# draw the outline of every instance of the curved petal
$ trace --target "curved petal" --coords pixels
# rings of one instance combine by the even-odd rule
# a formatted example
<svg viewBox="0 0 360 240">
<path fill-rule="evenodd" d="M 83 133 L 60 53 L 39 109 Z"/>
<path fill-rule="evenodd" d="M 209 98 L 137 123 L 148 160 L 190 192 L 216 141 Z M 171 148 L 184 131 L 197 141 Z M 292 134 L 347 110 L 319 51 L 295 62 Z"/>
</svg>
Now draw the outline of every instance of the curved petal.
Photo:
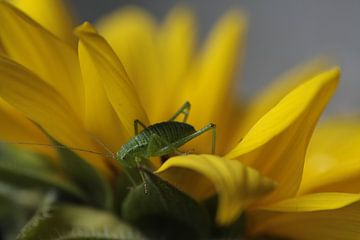
<svg viewBox="0 0 360 240">
<path fill-rule="evenodd" d="M 98 79 L 102 79 L 107 96 L 119 118 L 125 130 L 124 135 L 128 138 L 134 134 L 134 120 L 138 119 L 145 124 L 147 124 L 148 120 L 139 100 L 132 83 L 131 83 L 125 70 L 122 64 L 104 38 L 97 34 L 94 28 L 89 23 L 85 23 L 76 29 L 76 33 L 79 37 L 84 50 L 89 56 L 88 60 L 92 62 L 92 65 L 96 68 L 94 72 L 97 76 Z"/>
<path fill-rule="evenodd" d="M 139 98 L 151 121 L 154 122 L 152 115 L 154 106 L 154 99 L 159 98 L 157 88 L 160 86 L 156 83 L 161 83 L 164 79 L 162 78 L 156 41 L 156 35 L 157 27 L 154 18 L 142 9 L 134 7 L 125 7 L 120 9 L 100 20 L 96 25 L 99 32 L 109 43 L 116 53 L 119 58 L 122 62 L 131 80 L 134 84 Z"/>
<path fill-rule="evenodd" d="M 300 195 L 306 192 L 323 191 L 333 191 L 350 192 L 355 193 L 360 192 L 360 187 L 354 183 L 360 180 L 360 120 L 357 116 L 353 118 L 346 118 L 329 120 L 321 124 L 315 131 L 310 143 L 305 163 L 303 177 L 300 189 Z"/>
<path fill-rule="evenodd" d="M 29 118 L 41 126 L 48 133 L 60 142 L 70 147 L 92 150 L 96 150 L 96 146 L 91 142 L 88 134 L 84 129 L 81 122 L 72 111 L 70 107 L 67 103 L 57 91 L 28 70 L 16 63 L 3 57 L 0 57 L 0 96 L 6 101 Z M 106 167 L 104 162 L 90 154 L 82 154 L 88 159 L 97 167 L 105 173 L 109 171 Z"/>
<path fill-rule="evenodd" d="M 103 85 L 104 77 L 98 69 L 98 67 L 93 60 L 93 56 L 89 54 L 88 50 L 82 41 L 80 41 L 78 49 L 79 53 L 79 59 L 84 83 L 85 97 L 85 124 L 87 129 L 109 149 L 113 152 L 116 152 L 129 136 L 126 132 L 111 104 L 108 99 Z"/>
<path fill-rule="evenodd" d="M 84 95 L 78 60 L 75 50 L 70 47 L 35 22 L 23 13 L 8 3 L 0 1 L 0 38 L 6 53 L 12 59 L 29 69 L 52 86 L 65 98 L 79 118 L 82 119 L 84 111 L 83 106 Z"/>
<path fill-rule="evenodd" d="M 218 146 L 219 153 L 221 154 L 225 151 L 219 147 L 225 148 L 228 143 L 226 128 L 228 130 L 229 119 L 233 119 L 234 102 L 233 95 L 235 94 L 233 87 L 235 74 L 239 67 L 239 57 L 243 55 L 244 51 L 246 28 L 246 17 L 240 12 L 236 11 L 232 11 L 224 15 L 212 30 L 200 54 L 195 60 L 190 73 L 186 80 L 183 84 L 185 85 L 177 103 L 180 106 L 185 101 L 189 101 L 192 105 L 192 109 L 188 120 L 197 128 L 202 127 L 210 122 L 216 123 L 218 130 L 218 138 L 223 144 Z M 191 144 L 196 147 L 197 152 L 208 152 L 208 145 L 206 141 L 199 138 Z"/>
<path fill-rule="evenodd" d="M 304 83 L 292 91 L 285 97 L 272 109 L 260 119 L 244 138 L 231 152 L 226 155 L 229 158 L 236 158 L 260 171 L 262 174 L 275 180 L 279 183 L 278 189 L 271 194 L 264 202 L 272 202 L 289 197 L 294 196 L 298 190 L 302 176 L 305 154 L 313 129 L 320 115 L 336 88 L 339 78 L 340 71 L 337 67 L 323 73 Z"/>
<path fill-rule="evenodd" d="M 359 239 L 360 235 L 360 194 L 330 193 L 321 193 L 319 194 L 313 194 L 283 201 L 267 207 L 267 210 L 253 211 L 248 213 L 249 220 L 248 224 L 252 226 L 249 230 L 249 235 L 260 235 L 262 234 L 286 237 L 293 239 L 347 239 L 351 240 Z"/>
<path fill-rule="evenodd" d="M 180 156 L 168 159 L 160 168 L 157 172 L 158 174 L 182 190 L 191 195 L 203 187 L 197 189 L 197 184 L 206 182 L 210 180 L 214 186 L 219 195 L 219 201 L 216 219 L 216 222 L 221 225 L 227 225 L 234 221 L 241 213 L 244 208 L 256 199 L 266 194 L 274 188 L 274 183 L 270 180 L 262 176 L 255 170 L 242 164 L 238 161 L 225 159 L 212 155 L 188 155 L 184 156 Z M 191 176 L 190 172 L 181 170 L 190 170 L 201 175 Z M 208 190 L 211 190 L 208 184 Z M 206 181 L 204 177 L 208 179 Z"/>
<path fill-rule="evenodd" d="M 326 70 L 330 68 L 332 63 L 331 59 L 324 57 L 320 57 L 307 62 L 302 65 L 298 66 L 282 75 L 278 78 L 269 86 L 255 96 L 255 97 L 248 108 L 247 112 L 237 135 L 242 136 L 267 112 L 272 108 L 285 96 L 293 89 L 300 84 L 305 82 Z"/>
<path fill-rule="evenodd" d="M 23 11 L 49 31 L 61 39 L 70 44 L 75 44 L 75 39 L 72 30 L 74 26 L 74 22 L 73 15 L 66 3 L 68 1 L 58 0 L 34 0 L 30 1 L 26 0 L 10 0 L 11 3 Z"/>
</svg>

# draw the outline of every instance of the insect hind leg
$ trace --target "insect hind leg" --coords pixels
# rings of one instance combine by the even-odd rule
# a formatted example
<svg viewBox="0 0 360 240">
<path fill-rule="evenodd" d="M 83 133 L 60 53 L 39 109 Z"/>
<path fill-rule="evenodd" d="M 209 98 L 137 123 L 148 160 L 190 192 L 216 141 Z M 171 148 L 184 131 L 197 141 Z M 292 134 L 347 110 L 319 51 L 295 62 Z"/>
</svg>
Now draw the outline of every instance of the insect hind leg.
<svg viewBox="0 0 360 240">
<path fill-rule="evenodd" d="M 146 125 L 141 122 L 141 121 L 137 119 L 135 120 L 134 121 L 134 129 L 135 135 L 138 135 L 139 131 L 139 124 L 144 130 L 146 127 Z"/>
<path fill-rule="evenodd" d="M 212 123 L 209 123 L 209 124 L 197 131 L 179 140 L 172 145 L 176 146 L 180 146 L 191 140 L 196 137 L 210 130 L 212 130 L 212 154 L 215 154 L 216 142 L 216 125 Z"/>
<path fill-rule="evenodd" d="M 190 113 L 191 105 L 187 100 L 180 109 L 167 121 L 174 121 L 180 114 L 184 114 L 184 117 L 183 122 L 186 122 L 189 114 Z"/>
</svg>

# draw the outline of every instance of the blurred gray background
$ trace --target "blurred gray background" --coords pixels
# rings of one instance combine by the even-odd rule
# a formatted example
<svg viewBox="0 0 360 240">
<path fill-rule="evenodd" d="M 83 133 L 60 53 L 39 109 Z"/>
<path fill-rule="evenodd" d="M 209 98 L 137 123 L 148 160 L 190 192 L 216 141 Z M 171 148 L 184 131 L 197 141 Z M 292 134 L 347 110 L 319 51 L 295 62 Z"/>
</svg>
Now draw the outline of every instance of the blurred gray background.
<svg viewBox="0 0 360 240">
<path fill-rule="evenodd" d="M 240 76 L 242 83 L 238 87 L 240 93 L 246 96 L 251 96 L 271 82 L 277 76 L 294 66 L 319 55 L 324 54 L 335 56 L 342 69 L 342 81 L 334 99 L 327 110 L 327 114 L 355 114 L 360 112 L 360 0 L 274 0 L 270 1 L 262 0 L 246 0 L 242 1 L 230 0 L 194 0 L 192 1 L 182 1 L 193 8 L 198 18 L 201 36 L 204 36 L 218 18 L 226 11 L 235 7 L 244 9 L 248 13 L 249 21 L 249 28 L 245 64 Z M 115 8 L 130 4 L 144 7 L 160 19 L 179 1 L 167 0 L 101 0 L 73 0 L 71 1 L 80 21 L 93 21 Z"/>
</svg>

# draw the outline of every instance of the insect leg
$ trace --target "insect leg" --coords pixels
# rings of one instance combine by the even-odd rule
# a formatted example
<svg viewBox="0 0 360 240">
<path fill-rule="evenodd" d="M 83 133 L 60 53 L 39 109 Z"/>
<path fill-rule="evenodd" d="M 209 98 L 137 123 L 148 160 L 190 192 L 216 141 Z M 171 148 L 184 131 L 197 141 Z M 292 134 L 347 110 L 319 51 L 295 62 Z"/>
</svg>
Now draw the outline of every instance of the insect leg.
<svg viewBox="0 0 360 240">
<path fill-rule="evenodd" d="M 135 135 L 138 135 L 139 131 L 139 126 L 137 125 L 141 125 L 143 128 L 144 129 L 146 128 L 145 124 L 143 124 L 140 120 L 136 119 L 134 122 L 134 129 Z"/>
<path fill-rule="evenodd" d="M 138 167 L 140 176 L 143 182 L 145 194 L 148 194 L 148 188 L 146 180 L 146 177 L 144 173 L 142 172 L 141 167 L 142 160 L 141 157 L 135 157 L 135 161 L 137 166 Z"/>
<path fill-rule="evenodd" d="M 185 143 L 202 134 L 210 130 L 212 130 L 212 154 L 216 153 L 215 152 L 216 142 L 216 125 L 212 123 L 211 123 L 207 125 L 194 133 L 183 138 L 173 143 L 173 144 L 175 147 L 184 145 Z"/>
<path fill-rule="evenodd" d="M 168 121 L 174 121 L 180 114 L 184 114 L 184 117 L 183 122 L 186 122 L 190 111 L 191 105 L 187 100 L 184 104 Z"/>
</svg>

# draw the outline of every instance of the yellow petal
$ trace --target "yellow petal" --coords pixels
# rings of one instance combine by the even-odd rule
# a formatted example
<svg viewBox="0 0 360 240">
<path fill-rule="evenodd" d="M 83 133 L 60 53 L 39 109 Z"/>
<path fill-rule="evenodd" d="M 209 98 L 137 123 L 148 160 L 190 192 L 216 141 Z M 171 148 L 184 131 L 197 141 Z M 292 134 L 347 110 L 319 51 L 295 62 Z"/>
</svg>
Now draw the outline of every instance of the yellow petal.
<svg viewBox="0 0 360 240">
<path fill-rule="evenodd" d="M 48 133 L 60 142 L 70 147 L 92 150 L 96 150 L 94 144 L 90 141 L 90 137 L 83 127 L 81 122 L 72 111 L 70 107 L 57 91 L 48 84 L 23 67 L 8 59 L 0 56 L 0 96 L 6 101 L 29 118 L 39 124 Z M 82 154 L 107 175 L 108 171 L 104 162 L 93 156 L 88 154 Z"/>
<path fill-rule="evenodd" d="M 19 143 L 23 142 L 34 143 L 50 143 L 48 139 L 41 131 L 38 127 L 23 115 L 0 98 L 0 141 L 10 142 L 11 143 Z M 31 145 L 17 145 L 48 155 L 55 156 L 54 149 Z"/>
<path fill-rule="evenodd" d="M 187 155 L 185 156 L 180 156 L 168 159 L 157 172 L 161 176 L 182 190 L 192 195 L 198 191 L 204 190 L 203 186 L 199 186 L 199 183 L 204 183 L 210 180 L 214 186 L 219 196 L 219 201 L 216 219 L 216 222 L 221 225 L 227 225 L 234 221 L 241 213 L 246 206 L 259 197 L 263 196 L 274 188 L 274 183 L 270 180 L 262 176 L 255 170 L 242 164 L 238 161 L 225 159 L 212 155 Z M 195 176 L 191 176 L 188 170 L 194 171 Z M 208 190 L 213 190 L 208 186 Z"/>
<path fill-rule="evenodd" d="M 97 34 L 94 28 L 89 23 L 85 23 L 76 29 L 76 33 L 79 37 L 84 51 L 88 56 L 88 63 L 92 62 L 92 66 L 95 66 L 94 72 L 97 78 L 102 80 L 107 96 L 118 116 L 126 132 L 122 135 L 129 137 L 134 135 L 134 120 L 138 119 L 146 125 L 148 122 L 146 115 L 137 96 L 133 85 L 130 81 L 126 72 L 122 64 L 104 38 Z"/>
<path fill-rule="evenodd" d="M 351 118 L 335 119 L 326 121 L 316 128 L 308 150 L 304 168 L 303 180 L 301 184 L 300 193 L 319 191 L 333 191 L 350 192 L 355 193 L 360 192 L 360 187 L 353 183 L 360 180 L 360 123 L 359 118 Z"/>
<path fill-rule="evenodd" d="M 259 170 L 262 174 L 275 180 L 279 183 L 279 187 L 263 202 L 272 202 L 293 196 L 298 191 L 303 171 L 305 152 L 312 133 L 316 123 L 320 115 L 336 88 L 339 77 L 339 68 L 334 68 L 323 73 L 304 83 L 295 89 L 286 96 L 273 108 L 259 120 L 243 139 L 231 152 L 226 155 L 229 158 L 236 158 L 253 167 Z"/>
<path fill-rule="evenodd" d="M 249 235 L 259 235 L 263 234 L 287 237 L 291 239 L 343 239 L 360 239 L 360 194 L 330 193 L 321 193 L 319 194 L 313 194 L 283 201 L 267 207 L 267 210 L 257 211 L 252 211 L 248 213 Z"/>
<path fill-rule="evenodd" d="M 267 112 L 272 108 L 290 91 L 299 85 L 328 69 L 330 67 L 331 61 L 329 58 L 323 57 L 319 57 L 302 65 L 298 66 L 274 80 L 272 84 L 256 95 L 255 99 L 251 103 L 246 114 L 245 118 L 242 123 L 240 131 L 237 135 L 242 136 Z"/>
<path fill-rule="evenodd" d="M 32 1 L 24 0 L 10 0 L 11 3 L 23 11 L 27 14 L 33 19 L 39 23 L 49 31 L 61 39 L 71 44 L 75 44 L 74 37 L 72 31 L 74 24 L 73 15 L 69 8 L 66 4 L 66 1 L 60 0 L 30 0 Z"/>
<path fill-rule="evenodd" d="M 3 46 L 1 42 L 1 37 L 0 39 L 0 53 L 1 55 L 5 55 L 4 47 Z"/>
<path fill-rule="evenodd" d="M 333 192 L 323 192 L 321 193 L 317 193 L 306 195 L 301 196 L 294 198 L 284 200 L 261 208 L 263 210 L 282 212 L 307 212 L 325 210 L 337 209 L 351 204 L 360 200 L 360 194 L 341 193 Z"/>
<path fill-rule="evenodd" d="M 157 87 L 152 90 L 156 92 L 154 101 L 154 113 L 151 113 L 155 122 L 164 121 L 164 117 L 168 118 L 173 115 L 175 110 L 179 107 L 176 101 L 171 101 L 175 96 L 179 96 L 179 92 L 183 90 L 184 83 L 183 83 L 191 65 L 195 47 L 196 33 L 195 20 L 192 12 L 190 9 L 183 7 L 176 7 L 167 15 L 163 24 L 159 29 L 157 41 L 157 48 L 159 52 L 159 65 L 161 68 L 161 77 L 154 83 Z"/>
<path fill-rule="evenodd" d="M 189 88 L 193 89 L 193 93 L 184 93 L 189 97 L 191 102 L 196 110 L 204 114 L 194 115 L 193 119 L 203 118 L 202 124 L 206 123 L 222 112 L 223 104 L 227 102 L 229 95 L 232 91 L 235 70 L 239 67 L 238 63 L 239 57 L 243 52 L 244 36 L 246 29 L 246 19 L 241 12 L 234 11 L 228 13 L 219 21 L 210 34 L 198 60 L 198 65 L 194 67 L 197 69 L 195 75 L 196 79 L 190 79 L 194 81 L 189 83 Z M 204 104 L 204 99 L 206 99 L 206 107 L 209 111 L 203 111 Z"/>
<path fill-rule="evenodd" d="M 192 71 L 184 83 L 184 90 L 178 99 L 177 103 L 179 106 L 185 101 L 189 101 L 192 105 L 191 113 L 189 117 L 189 122 L 197 128 L 202 127 L 210 122 L 216 123 L 218 131 L 218 138 L 223 144 L 218 146 L 218 153 L 222 154 L 224 150 L 219 148 L 228 144 L 226 134 L 229 134 L 224 130 L 229 128 L 229 118 L 234 117 L 231 110 L 234 110 L 233 102 L 234 88 L 234 76 L 239 67 L 239 56 L 242 56 L 244 52 L 244 42 L 246 31 L 246 18 L 241 12 L 235 11 L 227 13 L 216 25 L 209 35 L 201 53 L 193 64 Z M 195 148 L 197 152 L 208 152 L 209 140 L 199 138 L 193 142 L 192 146 L 196 146 Z"/>
<path fill-rule="evenodd" d="M 141 102 L 150 118 L 151 122 L 155 122 L 152 116 L 155 99 L 159 97 L 157 89 L 159 85 L 158 83 L 164 80 L 161 75 L 158 52 L 155 36 L 156 32 L 156 26 L 155 19 L 143 10 L 135 7 L 125 7 L 120 9 L 100 20 L 97 24 L 97 28 L 99 32 L 109 43 L 121 60 L 131 80 L 134 84 Z"/>
<path fill-rule="evenodd" d="M 85 97 L 85 119 L 86 129 L 91 132 L 94 136 L 107 146 L 111 151 L 116 152 L 129 136 L 128 136 L 115 111 L 108 99 L 103 85 L 104 77 L 99 70 L 92 58 L 82 40 L 81 42 L 80 40 L 78 49 L 79 53 L 79 59 L 84 83 Z"/>
<path fill-rule="evenodd" d="M 29 69 L 56 89 L 68 102 L 79 118 L 82 118 L 84 112 L 83 105 L 83 84 L 81 78 L 78 60 L 75 50 L 54 36 L 20 11 L 6 2 L 0 1 L 0 38 L 6 53 L 12 59 Z"/>
</svg>

